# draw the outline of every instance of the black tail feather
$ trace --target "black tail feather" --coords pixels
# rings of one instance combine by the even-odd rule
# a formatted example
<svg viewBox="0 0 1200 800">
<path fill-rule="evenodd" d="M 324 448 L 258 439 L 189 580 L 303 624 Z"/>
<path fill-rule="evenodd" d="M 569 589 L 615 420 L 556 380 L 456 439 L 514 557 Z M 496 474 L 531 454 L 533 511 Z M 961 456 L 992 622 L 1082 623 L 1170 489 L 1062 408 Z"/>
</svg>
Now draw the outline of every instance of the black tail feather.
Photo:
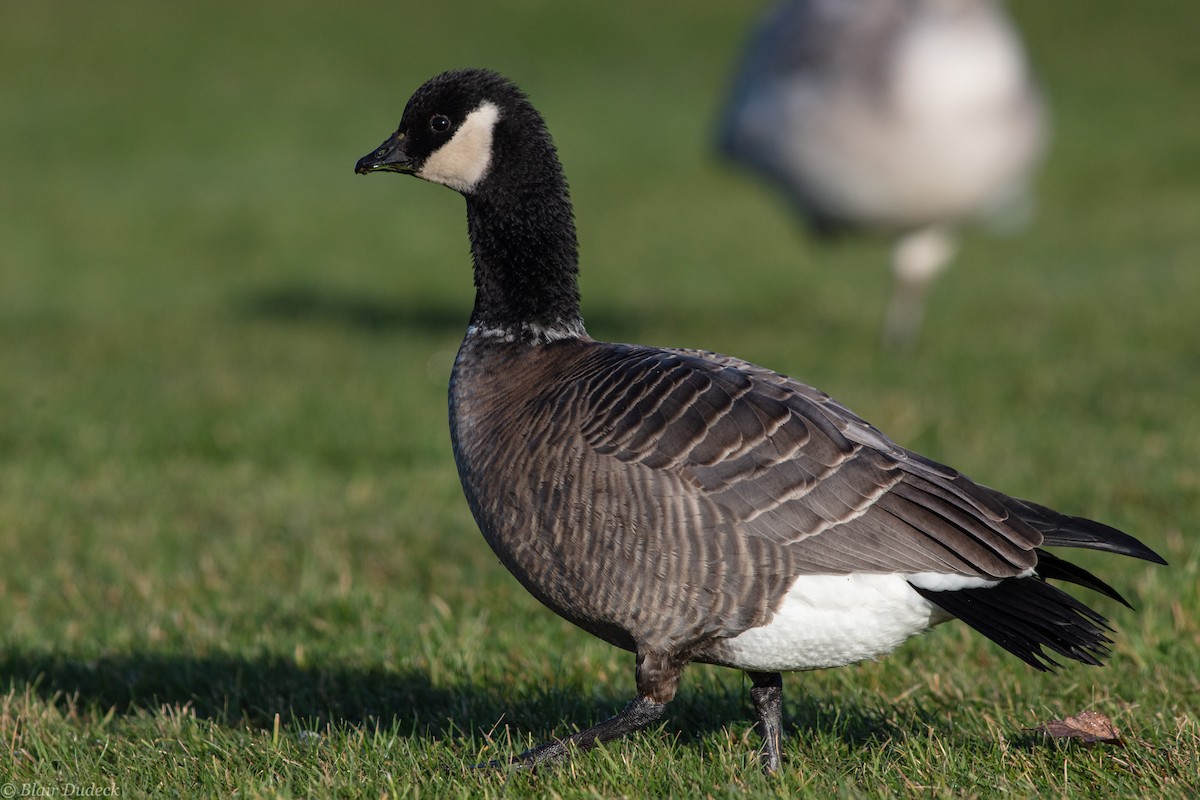
<svg viewBox="0 0 1200 800">
<path fill-rule="evenodd" d="M 1132 608 L 1113 587 L 1086 570 L 1038 547 L 1035 574 L 1026 578 L 1005 578 L 992 586 L 948 591 L 935 591 L 912 585 L 919 594 L 1037 669 L 1045 671 L 1062 666 L 1047 654 L 1044 648 L 1086 664 L 1099 665 L 1113 643 L 1104 633 L 1112 630 L 1103 616 L 1046 580 L 1060 580 L 1093 590 Z M 1100 522 L 1069 516 L 1032 502 L 1012 498 L 994 490 L 988 490 L 1001 505 L 1042 534 L 1042 545 L 1093 549 L 1121 554 L 1165 565 L 1165 559 L 1135 538 Z"/>
<path fill-rule="evenodd" d="M 995 586 L 951 591 L 935 591 L 912 586 L 918 593 L 953 616 L 957 617 L 1002 647 L 1037 669 L 1046 671 L 1062 666 L 1042 650 L 1046 647 L 1066 657 L 1091 665 L 1100 665 L 1112 642 L 1104 633 L 1110 628 L 1104 618 L 1070 595 L 1038 577 L 1005 579 Z"/>
<path fill-rule="evenodd" d="M 1131 609 L 1134 608 L 1119 592 L 1087 570 L 1041 549 L 1037 549 L 1038 561 L 1035 572 L 1043 579 L 1060 580 L 1079 585 L 1105 595 Z"/>
<path fill-rule="evenodd" d="M 1164 565 L 1168 564 L 1161 556 L 1137 539 L 1113 527 L 1088 519 L 1070 516 L 1030 501 L 1012 498 L 991 490 L 996 497 L 1012 512 L 1040 531 L 1044 538 L 1043 545 L 1085 548 L 1117 553 Z"/>
</svg>

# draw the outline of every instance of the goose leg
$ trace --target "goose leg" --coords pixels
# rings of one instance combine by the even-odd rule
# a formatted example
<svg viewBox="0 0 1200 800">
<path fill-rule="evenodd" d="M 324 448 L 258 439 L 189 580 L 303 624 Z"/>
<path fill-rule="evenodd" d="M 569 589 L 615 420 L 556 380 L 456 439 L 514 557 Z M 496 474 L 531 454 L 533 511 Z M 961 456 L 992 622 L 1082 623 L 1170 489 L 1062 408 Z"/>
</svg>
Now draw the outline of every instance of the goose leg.
<svg viewBox="0 0 1200 800">
<path fill-rule="evenodd" d="M 746 672 L 752 682 L 750 693 L 757 720 L 757 727 L 763 740 L 761 759 L 763 771 L 768 774 L 776 773 L 781 765 L 780 749 L 782 733 L 782 677 L 780 673 Z"/>
<path fill-rule="evenodd" d="M 948 230 L 936 226 L 918 230 L 901 237 L 894 246 L 892 260 L 894 282 L 892 295 L 885 318 L 884 335 L 885 344 L 895 347 L 905 347 L 912 344 L 921 325 L 927 291 L 932 279 L 946 268 L 956 249 L 954 238 Z"/>
<path fill-rule="evenodd" d="M 516 756 L 511 763 L 521 767 L 536 767 L 542 764 L 551 764 L 563 761 L 570 755 L 570 747 L 580 751 L 586 751 L 600 744 L 619 738 L 648 726 L 660 718 L 665 710 L 665 703 L 658 703 L 640 694 L 620 712 L 607 720 L 562 739 L 546 743 Z"/>
<path fill-rule="evenodd" d="M 666 705 L 674 697 L 686 659 L 638 650 L 636 676 L 638 695 L 615 716 L 570 736 L 538 746 L 513 758 L 511 763 L 516 766 L 530 768 L 564 761 L 572 754 L 571 750 L 585 751 L 651 725 L 663 715 Z M 501 766 L 500 762 L 491 762 L 488 766 Z"/>
</svg>

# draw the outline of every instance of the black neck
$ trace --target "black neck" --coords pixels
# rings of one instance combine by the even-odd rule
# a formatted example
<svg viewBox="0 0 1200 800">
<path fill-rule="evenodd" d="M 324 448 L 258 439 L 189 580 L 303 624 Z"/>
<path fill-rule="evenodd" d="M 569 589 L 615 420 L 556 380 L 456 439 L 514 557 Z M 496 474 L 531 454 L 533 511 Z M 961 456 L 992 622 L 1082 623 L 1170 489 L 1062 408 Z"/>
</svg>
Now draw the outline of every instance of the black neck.
<svg viewBox="0 0 1200 800">
<path fill-rule="evenodd" d="M 578 256 L 576 233 L 566 182 L 555 152 L 547 139 L 544 143 L 526 140 L 511 149 L 525 150 L 518 159 L 513 152 L 496 152 L 493 162 L 494 169 L 474 192 L 466 195 L 469 233 L 475 270 L 476 299 L 471 322 L 477 328 L 510 333 L 527 338 L 530 333 L 556 338 L 582 331 L 577 280 Z"/>
</svg>

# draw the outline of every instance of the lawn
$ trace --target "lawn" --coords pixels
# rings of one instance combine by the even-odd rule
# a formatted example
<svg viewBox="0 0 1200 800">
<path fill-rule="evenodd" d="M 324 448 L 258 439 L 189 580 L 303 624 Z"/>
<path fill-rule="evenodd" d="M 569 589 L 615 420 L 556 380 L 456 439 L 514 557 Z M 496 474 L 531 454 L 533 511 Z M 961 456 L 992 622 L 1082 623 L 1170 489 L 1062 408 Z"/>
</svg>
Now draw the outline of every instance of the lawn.
<svg viewBox="0 0 1200 800">
<path fill-rule="evenodd" d="M 78 3 L 8 2 L 0 15 L 0 795 L 325 797 L 1196 796 L 1200 785 L 1200 174 L 1200 6 L 1181 0 L 1144 5 L 1102 0 L 1014 4 L 1055 108 L 1055 137 L 1031 228 L 1011 238 L 975 232 L 935 292 L 919 347 L 899 358 L 876 343 L 887 291 L 883 241 L 813 242 L 773 195 L 711 158 L 712 119 L 751 9 L 720 2 L 568 3 L 516 0 L 487 3 Z M 1129 597 L 1137 613 L 1092 596 L 1119 632 L 1109 666 L 1038 674 L 959 624 L 943 626 L 878 663 L 785 677 L 785 769 L 775 780 L 757 773 L 747 681 L 737 671 L 692 666 L 663 726 L 534 776 L 468 769 L 602 719 L 633 696 L 633 658 L 565 624 L 526 595 L 486 548 L 461 497 L 448 439 L 444 392 L 471 305 L 471 283 L 461 198 L 396 176 L 355 177 L 353 163 L 392 131 L 410 91 L 435 72 L 461 65 L 493 66 L 519 80 L 548 118 L 571 182 L 582 239 L 584 314 L 595 337 L 724 350 L 827 389 L 896 439 L 998 488 L 1135 532 L 1172 562 L 1169 569 L 1089 552 L 1079 558 Z M 1124 747 L 1047 741 L 1035 727 L 1087 708 L 1109 715 L 1124 734 Z"/>
</svg>

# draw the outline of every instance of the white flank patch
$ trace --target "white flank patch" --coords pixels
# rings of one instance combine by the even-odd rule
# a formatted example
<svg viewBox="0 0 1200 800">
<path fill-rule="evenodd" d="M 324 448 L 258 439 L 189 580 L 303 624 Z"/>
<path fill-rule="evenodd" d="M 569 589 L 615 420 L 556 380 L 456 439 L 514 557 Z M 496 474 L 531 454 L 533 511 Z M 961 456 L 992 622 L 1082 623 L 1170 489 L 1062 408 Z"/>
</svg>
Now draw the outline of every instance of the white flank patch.
<svg viewBox="0 0 1200 800">
<path fill-rule="evenodd" d="M 500 117 L 500 110 L 494 103 L 485 102 L 468 115 L 451 138 L 428 157 L 416 175 L 428 181 L 442 184 L 464 193 L 472 191 L 486 175 L 490 167 L 494 127 Z"/>
<path fill-rule="evenodd" d="M 926 572 L 904 575 L 907 581 L 928 591 L 954 591 L 966 589 L 991 587 L 1000 583 L 999 579 L 954 574 Z M 1011 577 L 1018 578 L 1026 578 L 1034 574 L 1035 569 L 1031 568 Z"/>
<path fill-rule="evenodd" d="M 911 636 L 949 618 L 913 589 L 904 575 L 860 573 L 840 576 L 822 575 L 800 577 L 796 579 L 770 623 L 747 631 L 725 642 L 722 663 L 738 668 L 759 671 L 788 671 L 836 667 L 882 656 L 890 652 Z"/>
</svg>

